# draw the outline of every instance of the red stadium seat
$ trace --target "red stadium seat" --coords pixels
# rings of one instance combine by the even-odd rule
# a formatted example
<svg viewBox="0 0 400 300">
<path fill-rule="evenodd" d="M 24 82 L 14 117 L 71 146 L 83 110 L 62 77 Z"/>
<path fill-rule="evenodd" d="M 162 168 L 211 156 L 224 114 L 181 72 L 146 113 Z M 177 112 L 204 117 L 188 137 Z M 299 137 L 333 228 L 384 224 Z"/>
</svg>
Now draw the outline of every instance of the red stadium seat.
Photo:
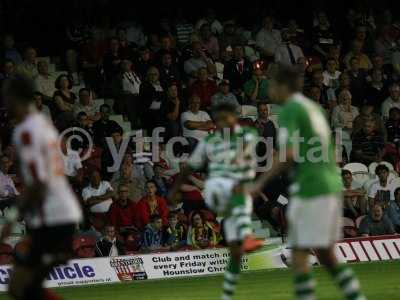
<svg viewBox="0 0 400 300">
<path fill-rule="evenodd" d="M 0 245 L 0 265 L 2 265 L 11 264 L 13 260 L 13 250 L 12 246 L 8 244 L 3 243 L 1 244 Z"/>
<path fill-rule="evenodd" d="M 96 240 L 93 236 L 85 235 L 80 235 L 75 238 L 73 242 L 73 250 L 76 257 L 81 258 L 90 258 L 95 257 L 95 250 Z"/>
</svg>

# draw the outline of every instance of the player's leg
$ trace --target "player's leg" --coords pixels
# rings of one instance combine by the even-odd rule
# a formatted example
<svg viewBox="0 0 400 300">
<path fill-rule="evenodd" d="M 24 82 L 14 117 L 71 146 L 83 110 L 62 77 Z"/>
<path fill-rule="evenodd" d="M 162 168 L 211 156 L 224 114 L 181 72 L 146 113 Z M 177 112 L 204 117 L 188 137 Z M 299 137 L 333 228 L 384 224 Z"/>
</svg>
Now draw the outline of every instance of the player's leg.
<svg viewBox="0 0 400 300">
<path fill-rule="evenodd" d="M 292 254 L 292 267 L 294 274 L 294 282 L 295 296 L 297 300 L 311 300 L 315 299 L 315 290 L 316 284 L 315 280 L 313 276 L 311 267 L 309 263 L 309 250 L 301 249 L 293 249 Z"/>
<path fill-rule="evenodd" d="M 330 247 L 327 249 L 320 249 L 316 251 L 320 262 L 325 266 L 335 281 L 338 285 L 345 297 L 349 300 L 365 300 L 366 298 L 362 293 L 360 288 L 360 284 L 356 276 L 351 268 L 343 264 L 339 264 L 336 255 L 334 251 L 334 247 Z"/>
<path fill-rule="evenodd" d="M 224 274 L 223 291 L 222 295 L 221 300 L 231 300 L 236 290 L 236 286 L 237 284 L 241 266 L 241 260 L 243 253 L 242 246 L 242 242 L 233 242 L 229 243 L 230 259 Z"/>
</svg>

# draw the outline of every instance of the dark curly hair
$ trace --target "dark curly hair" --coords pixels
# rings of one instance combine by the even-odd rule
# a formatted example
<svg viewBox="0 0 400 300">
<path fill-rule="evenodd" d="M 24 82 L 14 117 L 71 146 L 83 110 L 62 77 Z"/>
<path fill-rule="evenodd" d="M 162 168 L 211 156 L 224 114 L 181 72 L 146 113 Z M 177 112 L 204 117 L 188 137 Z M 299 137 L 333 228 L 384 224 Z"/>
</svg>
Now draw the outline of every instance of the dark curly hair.
<svg viewBox="0 0 400 300">
<path fill-rule="evenodd" d="M 55 88 L 59 90 L 61 88 L 60 83 L 62 78 L 65 77 L 67 78 L 69 82 L 68 89 L 72 89 L 73 85 L 73 81 L 71 77 L 67 74 L 62 74 L 58 76 L 55 82 Z"/>
</svg>

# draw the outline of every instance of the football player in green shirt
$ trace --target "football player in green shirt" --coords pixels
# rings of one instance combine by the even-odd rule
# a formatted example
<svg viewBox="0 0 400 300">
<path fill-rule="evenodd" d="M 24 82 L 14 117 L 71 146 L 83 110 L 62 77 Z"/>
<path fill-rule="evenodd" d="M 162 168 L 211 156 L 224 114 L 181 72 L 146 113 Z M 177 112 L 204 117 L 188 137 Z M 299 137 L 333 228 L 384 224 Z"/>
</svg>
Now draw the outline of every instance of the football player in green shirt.
<svg viewBox="0 0 400 300">
<path fill-rule="evenodd" d="M 263 241 L 254 239 L 252 235 L 251 221 L 252 205 L 252 200 L 246 188 L 247 183 L 255 179 L 257 164 L 255 150 L 257 139 L 257 131 L 252 128 L 241 127 L 238 123 L 236 107 L 230 104 L 220 104 L 212 111 L 217 130 L 200 141 L 187 163 L 187 167 L 182 170 L 170 192 L 170 200 L 175 203 L 180 186 L 193 170 L 207 170 L 207 176 L 204 191 L 206 205 L 215 212 L 224 217 L 224 227 L 225 239 L 230 250 L 231 258 L 224 275 L 223 293 L 220 300 L 230 300 L 234 294 L 240 271 L 241 261 L 244 252 L 254 251 L 263 245 Z"/>
<path fill-rule="evenodd" d="M 300 77 L 296 69 L 280 66 L 270 83 L 269 96 L 272 102 L 283 105 L 279 115 L 279 150 L 273 161 L 270 170 L 260 176 L 256 183 L 253 191 L 257 192 L 269 181 L 285 170 L 290 170 L 292 184 L 289 189 L 290 197 L 288 212 L 288 221 L 289 225 L 288 242 L 292 249 L 293 265 L 295 276 L 295 292 L 297 300 L 315 300 L 315 284 L 309 264 L 309 254 L 311 249 L 315 250 L 320 261 L 328 270 L 341 289 L 346 298 L 350 300 L 366 300 L 365 296 L 361 293 L 359 282 L 350 268 L 339 264 L 334 251 L 335 242 L 341 238 L 342 226 L 342 186 L 341 179 L 336 167 L 335 148 L 332 142 L 331 130 L 321 107 L 298 91 Z"/>
</svg>

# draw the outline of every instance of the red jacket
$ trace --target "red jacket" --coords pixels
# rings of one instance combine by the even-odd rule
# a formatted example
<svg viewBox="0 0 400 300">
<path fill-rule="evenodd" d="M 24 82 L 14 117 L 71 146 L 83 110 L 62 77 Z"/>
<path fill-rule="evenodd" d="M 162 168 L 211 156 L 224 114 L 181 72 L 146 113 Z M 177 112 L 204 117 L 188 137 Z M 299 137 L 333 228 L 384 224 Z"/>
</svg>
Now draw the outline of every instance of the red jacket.
<svg viewBox="0 0 400 300">
<path fill-rule="evenodd" d="M 218 88 L 215 82 L 209 79 L 208 79 L 206 83 L 199 82 L 198 80 L 193 83 L 192 85 L 189 89 L 189 94 L 192 95 L 196 95 L 200 97 L 201 101 L 201 109 L 205 110 L 211 106 L 211 97 L 218 92 Z"/>
<path fill-rule="evenodd" d="M 110 223 L 117 229 L 122 227 L 126 227 L 135 226 L 136 210 L 136 203 L 130 202 L 129 202 L 127 206 L 123 207 L 117 203 L 113 203 L 110 208 L 109 215 L 110 219 Z"/>
<path fill-rule="evenodd" d="M 135 221 L 137 229 L 141 230 L 150 222 L 150 218 L 151 214 L 150 207 L 147 201 L 147 197 L 143 197 L 139 202 L 138 201 L 135 208 L 136 214 Z M 156 196 L 158 206 L 157 211 L 158 209 L 158 213 L 161 217 L 163 222 L 163 225 L 168 225 L 168 217 L 169 211 L 166 200 L 164 198 Z"/>
</svg>

